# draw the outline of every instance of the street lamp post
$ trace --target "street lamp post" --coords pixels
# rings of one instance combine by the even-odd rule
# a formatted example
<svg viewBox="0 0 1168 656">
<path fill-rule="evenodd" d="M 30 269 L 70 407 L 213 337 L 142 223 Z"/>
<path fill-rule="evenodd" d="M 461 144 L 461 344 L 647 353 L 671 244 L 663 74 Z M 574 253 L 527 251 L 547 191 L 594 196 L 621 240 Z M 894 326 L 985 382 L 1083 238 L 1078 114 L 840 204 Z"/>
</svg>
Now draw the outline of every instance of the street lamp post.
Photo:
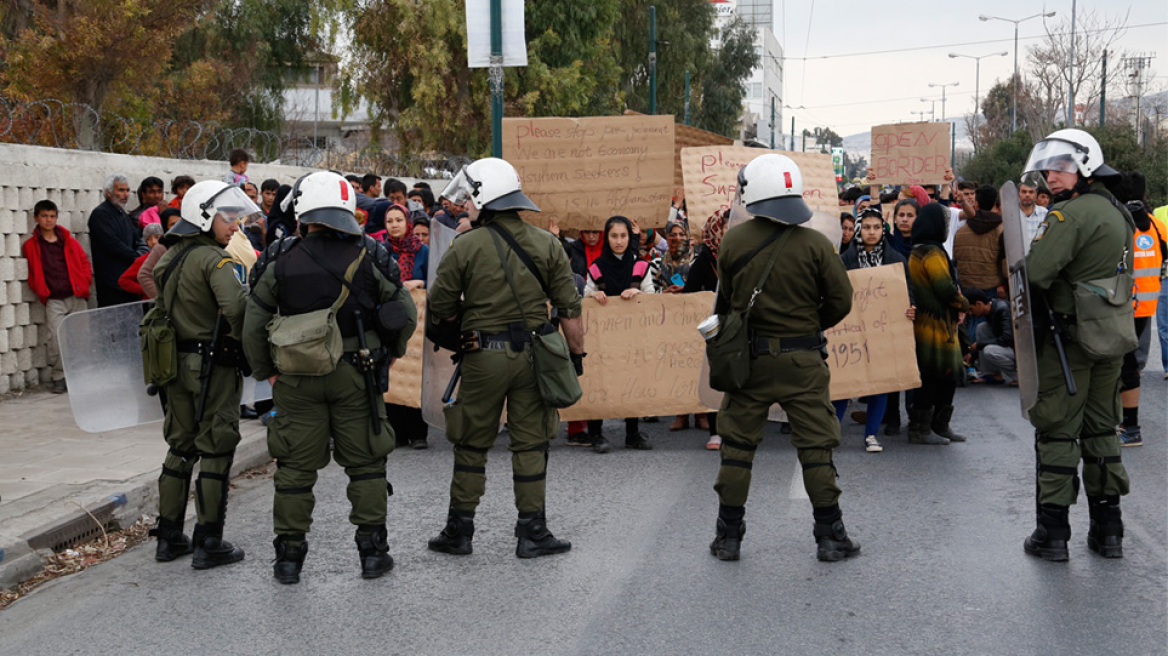
<svg viewBox="0 0 1168 656">
<path fill-rule="evenodd" d="M 910 113 L 916 115 L 918 115 L 920 120 L 923 121 L 924 119 L 924 114 L 929 113 L 924 110 L 911 110 Z"/>
<path fill-rule="evenodd" d="M 993 56 L 1005 56 L 1009 54 L 1008 51 L 1003 51 L 979 56 L 974 56 L 956 53 L 949 53 L 949 58 L 959 58 L 961 57 L 974 59 L 976 63 L 975 70 L 975 126 L 980 112 L 980 59 Z"/>
<path fill-rule="evenodd" d="M 930 103 L 930 108 L 929 112 L 931 121 L 935 121 L 935 104 L 938 99 L 920 98 L 920 101 L 923 102 Z M 922 116 L 925 111 L 922 110 Z"/>
<path fill-rule="evenodd" d="M 960 82 L 954 82 L 950 83 L 930 83 L 927 85 L 931 88 L 935 88 L 940 87 L 942 95 L 941 99 L 942 105 L 942 121 L 946 120 L 945 119 L 946 93 L 946 88 L 950 86 L 958 86 Z"/>
<path fill-rule="evenodd" d="M 1011 132 L 1017 131 L 1017 98 L 1018 88 L 1020 81 L 1018 71 L 1018 29 L 1020 23 L 1034 18 L 1043 17 L 1052 17 L 1056 15 L 1055 10 L 1047 13 L 1041 13 L 1019 19 L 1010 19 L 1001 17 L 984 15 L 979 16 L 979 21 L 986 22 L 992 20 L 999 20 L 1013 23 L 1015 28 L 1014 41 L 1013 105 L 1012 110 L 1012 121 Z"/>
</svg>

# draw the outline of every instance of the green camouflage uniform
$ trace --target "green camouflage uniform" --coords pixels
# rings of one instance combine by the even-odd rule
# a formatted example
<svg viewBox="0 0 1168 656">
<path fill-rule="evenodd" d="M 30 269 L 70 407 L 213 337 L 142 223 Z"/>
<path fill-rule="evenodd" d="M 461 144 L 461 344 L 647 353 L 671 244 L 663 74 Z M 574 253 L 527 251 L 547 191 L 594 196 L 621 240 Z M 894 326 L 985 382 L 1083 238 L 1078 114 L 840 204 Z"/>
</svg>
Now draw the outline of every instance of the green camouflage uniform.
<svg viewBox="0 0 1168 656">
<path fill-rule="evenodd" d="M 474 511 L 485 489 L 487 453 L 497 439 L 500 416 L 506 402 L 516 506 L 521 513 L 544 510 L 547 449 L 559 426 L 559 412 L 544 403 L 538 392 L 530 345 L 518 352 L 510 345 L 498 349 L 486 348 L 463 355 L 461 383 L 456 403 L 446 410 L 447 437 L 454 445 L 454 469 L 451 485 L 451 510 Z M 522 304 L 522 313 L 509 286 L 490 230 L 482 226 L 459 236 L 442 259 L 428 297 L 427 315 L 433 323 L 461 316 L 461 330 L 495 334 L 507 331 L 509 322 L 523 321 L 528 332 L 546 323 L 548 298 L 560 317 L 572 319 L 581 315 L 581 303 L 564 249 L 549 232 L 523 223 L 515 211 L 501 211 L 491 220 L 509 232 L 531 258 L 550 288 L 544 293 L 538 282 L 505 242 L 501 242 Z"/>
<path fill-rule="evenodd" d="M 1121 418 L 1119 391 L 1122 356 L 1104 361 L 1092 361 L 1075 341 L 1075 308 L 1071 283 L 1115 276 L 1125 246 L 1129 247 L 1125 263 L 1129 270 L 1133 265 L 1133 228 L 1120 210 L 1098 193 L 1086 193 L 1053 206 L 1033 241 L 1026 260 L 1031 288 L 1046 295 L 1050 308 L 1068 324 L 1068 339 L 1064 341 L 1067 359 L 1077 386 L 1077 395 L 1069 395 L 1051 332 L 1037 337 L 1039 381 L 1038 400 L 1029 417 L 1037 433 L 1038 503 L 1066 506 L 1076 503 L 1079 488 L 1078 465 L 1083 460 L 1083 479 L 1088 497 L 1123 495 L 1129 492 L 1129 479 L 1120 458 L 1120 445 L 1115 429 Z M 1101 182 L 1092 182 L 1092 189 L 1107 192 Z"/>
</svg>

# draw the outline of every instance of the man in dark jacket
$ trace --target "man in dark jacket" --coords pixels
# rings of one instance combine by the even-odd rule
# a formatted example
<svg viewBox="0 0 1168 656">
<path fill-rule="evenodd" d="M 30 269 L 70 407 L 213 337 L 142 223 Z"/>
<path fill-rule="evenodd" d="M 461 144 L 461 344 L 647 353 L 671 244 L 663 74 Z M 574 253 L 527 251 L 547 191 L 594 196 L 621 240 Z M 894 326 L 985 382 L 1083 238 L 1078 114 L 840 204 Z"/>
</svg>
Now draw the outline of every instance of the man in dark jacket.
<svg viewBox="0 0 1168 656">
<path fill-rule="evenodd" d="M 87 222 L 90 237 L 94 268 L 94 280 L 99 308 L 137 301 L 139 296 L 119 288 L 118 279 L 134 262 L 138 256 L 148 251 L 125 209 L 130 191 L 128 178 L 121 174 L 112 174 L 106 179 L 103 190 L 106 200 L 92 211 Z"/>
<path fill-rule="evenodd" d="M 976 289 L 967 289 L 965 295 L 970 304 L 970 316 L 985 318 L 984 322 L 979 325 L 976 332 L 976 342 L 971 345 L 971 353 L 980 352 L 979 367 L 979 377 L 972 382 L 979 383 L 1013 383 L 1017 379 L 1012 320 L 1009 305 L 1005 300 L 989 297 L 984 291 Z"/>
</svg>

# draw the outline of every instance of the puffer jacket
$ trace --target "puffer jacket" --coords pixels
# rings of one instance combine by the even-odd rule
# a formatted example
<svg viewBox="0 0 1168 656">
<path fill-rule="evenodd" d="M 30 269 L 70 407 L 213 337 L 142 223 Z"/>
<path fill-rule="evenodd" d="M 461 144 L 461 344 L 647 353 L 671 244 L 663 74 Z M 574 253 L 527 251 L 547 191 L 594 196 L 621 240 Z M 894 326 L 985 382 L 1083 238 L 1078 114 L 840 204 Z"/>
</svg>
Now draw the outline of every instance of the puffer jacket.
<svg viewBox="0 0 1168 656">
<path fill-rule="evenodd" d="M 1007 267 L 1004 255 L 1003 227 L 1001 216 L 994 213 L 979 210 L 976 215 L 957 231 L 954 239 L 953 258 L 962 286 L 986 290 L 991 290 L 1007 284 Z"/>
</svg>

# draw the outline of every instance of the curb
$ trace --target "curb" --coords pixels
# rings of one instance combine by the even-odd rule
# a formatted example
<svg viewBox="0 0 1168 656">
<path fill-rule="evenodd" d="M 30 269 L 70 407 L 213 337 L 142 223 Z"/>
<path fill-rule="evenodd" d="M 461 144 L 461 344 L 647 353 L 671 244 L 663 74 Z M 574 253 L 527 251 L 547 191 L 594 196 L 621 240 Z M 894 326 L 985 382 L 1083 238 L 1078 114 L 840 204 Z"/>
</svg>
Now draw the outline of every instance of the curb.
<svg viewBox="0 0 1168 656">
<path fill-rule="evenodd" d="M 6 535 L 0 532 L 0 590 L 9 590 L 42 571 L 53 546 L 80 538 L 87 539 L 88 534 L 100 535 L 101 531 L 94 523 L 94 517 L 103 525 L 129 526 L 145 514 L 156 513 L 158 500 L 157 471 L 150 471 L 124 481 L 124 491 L 115 492 L 83 506 L 85 510 L 79 510 L 51 519 L 37 528 L 20 535 Z M 233 479 L 248 470 L 262 465 L 271 460 L 266 443 L 266 430 L 257 423 L 255 429 L 242 436 L 230 473 Z"/>
</svg>

